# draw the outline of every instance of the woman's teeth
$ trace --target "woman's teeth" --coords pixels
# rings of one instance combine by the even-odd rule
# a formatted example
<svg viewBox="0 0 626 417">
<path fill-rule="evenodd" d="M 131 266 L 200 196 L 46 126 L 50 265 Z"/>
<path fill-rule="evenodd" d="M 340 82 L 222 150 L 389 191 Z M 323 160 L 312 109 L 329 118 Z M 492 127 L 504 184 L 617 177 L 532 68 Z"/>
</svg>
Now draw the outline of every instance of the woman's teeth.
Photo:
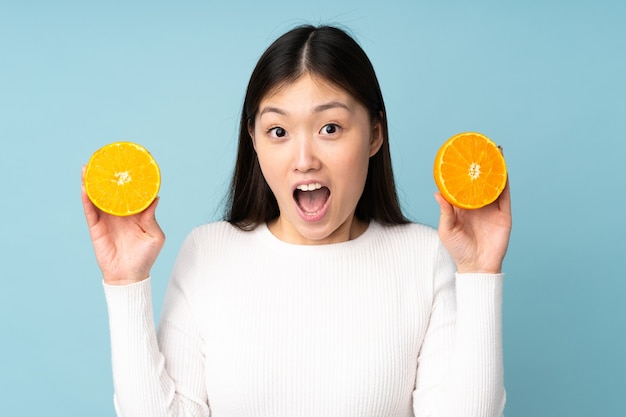
<svg viewBox="0 0 626 417">
<path fill-rule="evenodd" d="M 309 184 L 305 184 L 297 186 L 297 189 L 301 191 L 312 191 L 316 190 L 321 189 L 322 185 L 319 183 L 313 183 Z"/>
</svg>

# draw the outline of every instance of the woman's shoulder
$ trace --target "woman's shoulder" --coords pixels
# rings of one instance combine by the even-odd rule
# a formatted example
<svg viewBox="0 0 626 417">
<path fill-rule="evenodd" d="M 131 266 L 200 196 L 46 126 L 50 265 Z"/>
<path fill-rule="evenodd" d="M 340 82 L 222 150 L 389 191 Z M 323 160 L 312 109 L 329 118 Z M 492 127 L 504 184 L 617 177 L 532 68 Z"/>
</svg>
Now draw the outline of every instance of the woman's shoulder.
<svg viewBox="0 0 626 417">
<path fill-rule="evenodd" d="M 372 223 L 376 231 L 390 239 L 407 239 L 425 241 L 437 241 L 438 237 L 437 230 L 429 225 L 413 222 L 409 222 L 409 223 L 397 225 L 392 225 L 377 223 Z"/>
<path fill-rule="evenodd" d="M 191 239 L 198 243 L 207 243 L 212 241 L 217 242 L 227 242 L 233 239 L 241 239 L 248 233 L 238 228 L 226 221 L 216 221 L 194 227 L 189 234 L 187 239 Z"/>
<path fill-rule="evenodd" d="M 252 233 L 244 231 L 234 226 L 226 221 L 217 221 L 199 225 L 195 227 L 188 233 L 181 246 L 180 252 L 184 254 L 195 254 L 194 256 L 210 257 L 212 259 L 218 258 L 230 254 L 241 253 L 250 245 Z"/>
<path fill-rule="evenodd" d="M 191 230 L 191 234 L 201 235 L 207 233 L 211 234 L 216 233 L 231 233 L 240 230 L 228 222 L 224 220 L 215 221 L 199 225 L 195 227 Z"/>
<path fill-rule="evenodd" d="M 427 257 L 431 257 L 439 251 L 440 241 L 436 229 L 430 226 L 419 223 L 410 223 L 398 225 L 392 225 L 372 222 L 368 233 L 369 237 L 369 243 L 380 250 L 400 256 L 419 253 Z"/>
</svg>

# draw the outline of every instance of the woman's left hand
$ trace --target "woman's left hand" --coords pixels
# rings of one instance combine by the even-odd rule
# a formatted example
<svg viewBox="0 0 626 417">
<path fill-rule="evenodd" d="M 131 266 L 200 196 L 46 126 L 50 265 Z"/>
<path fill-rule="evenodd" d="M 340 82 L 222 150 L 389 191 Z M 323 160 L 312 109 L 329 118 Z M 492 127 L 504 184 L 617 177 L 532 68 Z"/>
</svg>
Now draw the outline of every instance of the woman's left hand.
<svg viewBox="0 0 626 417">
<path fill-rule="evenodd" d="M 436 193 L 435 197 L 440 206 L 441 211 L 438 232 L 441 240 L 455 262 L 459 273 L 501 273 L 504 256 L 507 251 L 512 223 L 510 193 L 508 180 L 505 188 L 496 201 L 479 209 L 469 210 L 456 207 L 447 202 L 440 193 Z"/>
</svg>

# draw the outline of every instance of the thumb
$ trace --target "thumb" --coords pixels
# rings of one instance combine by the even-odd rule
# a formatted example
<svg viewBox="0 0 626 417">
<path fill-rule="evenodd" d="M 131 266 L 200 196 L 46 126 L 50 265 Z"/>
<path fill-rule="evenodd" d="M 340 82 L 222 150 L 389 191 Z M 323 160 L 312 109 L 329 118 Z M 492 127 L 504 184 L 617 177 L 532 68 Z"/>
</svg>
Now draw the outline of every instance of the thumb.
<svg viewBox="0 0 626 417">
<path fill-rule="evenodd" d="M 161 198 L 157 196 L 147 209 L 141 213 L 141 223 L 146 233 L 155 236 L 162 236 L 163 233 L 156 219 L 156 209 Z"/>
</svg>

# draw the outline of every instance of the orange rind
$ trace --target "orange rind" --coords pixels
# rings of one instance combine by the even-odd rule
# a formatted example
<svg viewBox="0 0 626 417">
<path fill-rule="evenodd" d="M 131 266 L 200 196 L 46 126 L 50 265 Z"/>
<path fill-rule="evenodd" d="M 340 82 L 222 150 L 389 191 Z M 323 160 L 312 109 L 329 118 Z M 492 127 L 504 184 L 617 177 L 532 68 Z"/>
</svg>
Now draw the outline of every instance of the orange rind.
<svg viewBox="0 0 626 417">
<path fill-rule="evenodd" d="M 463 132 L 455 135 L 448 139 L 440 148 L 436 155 L 433 172 L 436 184 L 442 196 L 450 203 L 460 208 L 469 209 L 475 209 L 483 207 L 495 201 L 505 188 L 507 180 L 507 170 L 506 163 L 500 148 L 493 141 L 483 134 L 474 132 Z"/>
<path fill-rule="evenodd" d="M 118 216 L 127 216 L 142 212 L 153 202 L 159 192 L 161 180 L 159 167 L 149 151 L 141 145 L 131 142 L 114 142 L 103 147 L 93 153 L 86 167 L 83 180 L 86 194 L 95 206 L 106 213 Z"/>
</svg>

